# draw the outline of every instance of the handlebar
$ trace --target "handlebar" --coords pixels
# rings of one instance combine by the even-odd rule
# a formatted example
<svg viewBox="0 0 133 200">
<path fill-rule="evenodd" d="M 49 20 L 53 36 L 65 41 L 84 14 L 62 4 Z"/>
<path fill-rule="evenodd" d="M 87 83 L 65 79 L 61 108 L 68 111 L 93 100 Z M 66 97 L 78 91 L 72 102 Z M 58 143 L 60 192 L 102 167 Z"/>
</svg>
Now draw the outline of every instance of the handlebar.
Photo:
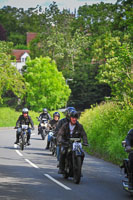
<svg viewBox="0 0 133 200">
<path fill-rule="evenodd" d="M 30 128 L 29 126 L 28 129 L 30 129 L 34 130 L 36 128 L 32 127 Z M 22 126 L 18 127 L 14 127 L 14 129 L 22 128 Z M 28 126 L 27 124 L 26 126 Z"/>
<path fill-rule="evenodd" d="M 18 129 L 20 127 L 14 127 L 14 129 Z"/>
<path fill-rule="evenodd" d="M 89 148 L 90 145 L 86 143 L 81 144 L 84 146 L 88 146 Z"/>
<path fill-rule="evenodd" d="M 72 142 L 81 142 L 81 139 L 79 138 L 70 138 L 69 140 Z"/>
</svg>

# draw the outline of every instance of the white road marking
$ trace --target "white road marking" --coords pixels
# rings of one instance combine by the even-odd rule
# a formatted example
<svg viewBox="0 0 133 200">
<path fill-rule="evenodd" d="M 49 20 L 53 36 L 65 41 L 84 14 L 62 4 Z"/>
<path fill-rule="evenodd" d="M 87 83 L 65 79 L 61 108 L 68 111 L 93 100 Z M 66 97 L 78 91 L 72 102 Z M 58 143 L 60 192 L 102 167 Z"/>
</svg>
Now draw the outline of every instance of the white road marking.
<svg viewBox="0 0 133 200">
<path fill-rule="evenodd" d="M 31 136 L 34 136 L 35 134 L 36 133 L 32 133 Z"/>
<path fill-rule="evenodd" d="M 17 154 L 21 156 L 24 156 L 18 151 L 20 150 L 16 150 Z"/>
<path fill-rule="evenodd" d="M 67 190 L 71 190 L 72 189 L 68 187 L 58 181 L 49 175 L 48 174 L 44 174 L 44 176 L 45 176 L 51 180 L 59 185 Z"/>
<path fill-rule="evenodd" d="M 27 162 L 35 168 L 39 168 L 39 167 L 30 161 L 31 160 L 25 159 L 26 163 Z"/>
<path fill-rule="evenodd" d="M 71 190 L 72 189 L 68 187 L 58 181 L 49 175 L 48 174 L 44 174 L 44 176 L 45 176 L 54 182 L 62 187 L 67 190 Z M 33 163 L 29 160 L 27 159 L 24 160 L 29 163 L 29 164 L 35 168 L 40 168 L 38 166 Z M 17 154 L 21 156 L 24 156 L 18 151 L 20 150 L 16 150 Z"/>
</svg>

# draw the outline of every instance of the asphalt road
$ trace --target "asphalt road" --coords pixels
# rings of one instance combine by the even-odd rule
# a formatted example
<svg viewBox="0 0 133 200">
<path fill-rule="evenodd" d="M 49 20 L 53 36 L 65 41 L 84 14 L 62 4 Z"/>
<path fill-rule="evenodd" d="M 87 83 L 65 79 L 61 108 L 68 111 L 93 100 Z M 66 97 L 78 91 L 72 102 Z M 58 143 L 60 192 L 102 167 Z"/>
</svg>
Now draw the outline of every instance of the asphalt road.
<svg viewBox="0 0 133 200">
<path fill-rule="evenodd" d="M 32 134 L 31 141 L 31 145 L 27 147 L 23 152 L 18 148 L 14 148 L 15 134 L 15 130 L 12 128 L 0 128 L 0 200 L 128 200 L 133 199 L 127 192 L 123 190 L 122 183 L 122 179 L 123 177 L 120 171 L 119 167 L 109 163 L 86 154 L 82 170 L 83 176 L 79 185 L 75 184 L 72 179 L 63 179 L 62 175 L 58 175 L 57 161 L 55 157 L 50 154 L 52 153 L 48 150 L 45 150 L 46 145 L 46 141 L 41 140 L 40 135 L 37 135 L 37 128 Z"/>
</svg>

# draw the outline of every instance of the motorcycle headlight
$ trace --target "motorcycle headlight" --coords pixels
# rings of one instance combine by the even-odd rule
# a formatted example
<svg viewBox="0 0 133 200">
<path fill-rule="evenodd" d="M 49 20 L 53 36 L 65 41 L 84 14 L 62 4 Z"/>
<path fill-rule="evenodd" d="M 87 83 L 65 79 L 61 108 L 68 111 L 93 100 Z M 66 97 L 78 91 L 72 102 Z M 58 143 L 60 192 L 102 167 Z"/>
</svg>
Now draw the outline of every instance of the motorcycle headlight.
<svg viewBox="0 0 133 200">
<path fill-rule="evenodd" d="M 44 127 L 46 125 L 42 123 L 41 122 L 41 126 Z"/>
<path fill-rule="evenodd" d="M 53 132 L 49 132 L 49 135 L 52 136 L 53 136 Z"/>
</svg>

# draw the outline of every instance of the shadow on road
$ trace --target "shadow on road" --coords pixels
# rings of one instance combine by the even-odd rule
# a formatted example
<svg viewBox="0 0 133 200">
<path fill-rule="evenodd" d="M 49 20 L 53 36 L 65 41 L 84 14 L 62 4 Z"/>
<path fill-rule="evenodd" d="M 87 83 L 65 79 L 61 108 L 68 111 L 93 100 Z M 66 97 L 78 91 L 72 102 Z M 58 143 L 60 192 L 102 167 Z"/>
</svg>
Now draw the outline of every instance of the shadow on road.
<svg viewBox="0 0 133 200">
<path fill-rule="evenodd" d="M 15 166 L 7 165 L 0 165 L 0 200 L 16 200 L 20 199 L 27 200 L 35 200 L 39 199 L 40 200 L 44 200 L 44 197 L 46 192 L 49 188 L 49 184 L 46 182 L 44 178 L 42 178 L 42 174 L 36 171 L 36 173 L 35 174 L 35 169 L 28 166 L 21 166 L 13 165 Z M 41 191 L 41 193 L 38 192 Z"/>
</svg>

